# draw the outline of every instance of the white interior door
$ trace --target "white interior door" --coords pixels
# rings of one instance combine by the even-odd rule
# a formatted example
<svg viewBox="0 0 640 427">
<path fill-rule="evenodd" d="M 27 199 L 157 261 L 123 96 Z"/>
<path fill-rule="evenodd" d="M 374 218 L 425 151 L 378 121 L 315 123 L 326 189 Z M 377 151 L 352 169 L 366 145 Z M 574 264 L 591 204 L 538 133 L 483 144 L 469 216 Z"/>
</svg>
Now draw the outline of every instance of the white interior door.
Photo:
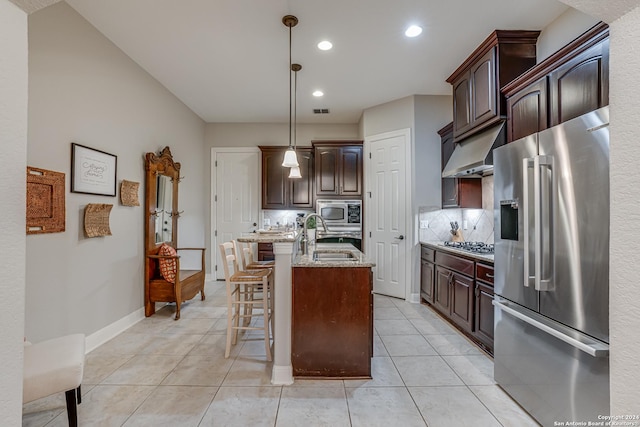
<svg viewBox="0 0 640 427">
<path fill-rule="evenodd" d="M 260 151 L 256 148 L 218 148 L 212 150 L 212 176 L 214 180 L 212 199 L 213 203 L 212 212 L 213 245 L 212 250 L 215 255 L 213 264 L 221 268 L 214 267 L 216 274 L 216 279 L 224 279 L 224 274 L 221 263 L 218 245 L 224 242 L 237 238 L 243 233 L 252 231 L 257 228 L 260 206 Z"/>
<path fill-rule="evenodd" d="M 400 298 L 406 299 L 406 282 L 407 272 L 410 261 L 407 255 L 406 212 L 407 189 L 406 182 L 406 160 L 409 135 L 408 130 L 379 135 L 368 138 L 371 155 L 369 173 L 370 200 L 368 209 L 370 238 L 368 255 L 375 261 L 373 292 Z"/>
</svg>

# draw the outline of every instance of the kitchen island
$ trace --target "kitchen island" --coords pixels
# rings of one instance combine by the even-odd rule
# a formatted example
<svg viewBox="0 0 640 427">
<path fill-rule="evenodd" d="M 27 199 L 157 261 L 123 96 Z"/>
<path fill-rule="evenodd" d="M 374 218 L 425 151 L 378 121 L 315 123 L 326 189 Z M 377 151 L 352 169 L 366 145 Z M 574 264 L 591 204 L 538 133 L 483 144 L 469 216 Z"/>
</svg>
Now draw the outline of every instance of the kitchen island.
<svg viewBox="0 0 640 427">
<path fill-rule="evenodd" d="M 309 254 L 296 256 L 293 263 L 292 317 L 292 352 L 291 357 L 294 377 L 351 378 L 371 378 L 371 358 L 373 354 L 373 304 L 371 267 L 375 266 L 365 255 L 350 244 L 320 243 L 310 249 Z"/>
</svg>

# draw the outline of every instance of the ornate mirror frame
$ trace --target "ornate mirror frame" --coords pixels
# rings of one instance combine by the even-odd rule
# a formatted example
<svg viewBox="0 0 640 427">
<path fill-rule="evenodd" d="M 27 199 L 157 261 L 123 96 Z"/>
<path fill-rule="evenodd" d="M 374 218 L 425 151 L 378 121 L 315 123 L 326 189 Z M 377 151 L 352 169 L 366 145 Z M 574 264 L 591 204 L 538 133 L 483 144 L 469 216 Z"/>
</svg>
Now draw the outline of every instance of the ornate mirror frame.
<svg viewBox="0 0 640 427">
<path fill-rule="evenodd" d="M 175 248 L 177 244 L 178 218 L 181 214 L 178 210 L 178 184 L 180 180 L 180 163 L 174 161 L 168 145 L 158 155 L 152 152 L 146 153 L 145 158 L 146 179 L 145 184 L 145 233 L 146 251 L 147 255 L 156 253 L 160 245 L 164 242 L 168 243 Z M 158 221 L 162 221 L 163 212 L 158 209 L 157 203 L 158 199 L 158 190 L 157 185 L 159 176 L 167 176 L 172 186 L 172 204 L 170 213 L 164 213 L 169 215 L 171 219 L 171 240 L 156 241 L 156 226 Z"/>
</svg>

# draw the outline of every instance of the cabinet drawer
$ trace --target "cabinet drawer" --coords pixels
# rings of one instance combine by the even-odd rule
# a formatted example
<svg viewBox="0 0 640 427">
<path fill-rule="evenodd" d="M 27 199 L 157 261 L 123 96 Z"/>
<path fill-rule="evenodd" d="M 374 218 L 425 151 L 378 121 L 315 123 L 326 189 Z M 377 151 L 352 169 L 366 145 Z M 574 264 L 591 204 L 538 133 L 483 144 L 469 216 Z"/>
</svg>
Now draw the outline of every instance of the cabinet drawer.
<svg viewBox="0 0 640 427">
<path fill-rule="evenodd" d="M 450 269 L 469 276 L 474 276 L 474 261 L 454 256 L 443 252 L 437 251 L 436 254 L 436 264 L 446 267 Z"/>
<path fill-rule="evenodd" d="M 493 266 L 477 263 L 476 266 L 476 279 L 487 283 L 494 284 L 494 268 Z"/>
<path fill-rule="evenodd" d="M 425 246 L 421 246 L 421 259 L 428 261 L 435 262 L 435 250 L 427 247 Z"/>
</svg>

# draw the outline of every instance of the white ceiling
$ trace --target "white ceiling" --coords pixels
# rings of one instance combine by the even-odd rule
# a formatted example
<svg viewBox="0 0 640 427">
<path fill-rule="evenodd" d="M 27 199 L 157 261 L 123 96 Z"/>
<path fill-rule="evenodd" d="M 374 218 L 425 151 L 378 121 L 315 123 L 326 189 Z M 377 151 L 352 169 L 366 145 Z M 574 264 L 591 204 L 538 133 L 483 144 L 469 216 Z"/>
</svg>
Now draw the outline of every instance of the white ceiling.
<svg viewBox="0 0 640 427">
<path fill-rule="evenodd" d="M 304 67 L 298 74 L 298 123 L 356 123 L 364 109 L 413 94 L 451 94 L 451 87 L 444 81 L 494 29 L 542 29 L 568 8 L 555 0 L 179 0 L 65 0 L 115 44 L 207 122 L 287 122 L 289 113 L 288 72 L 288 28 L 281 23 L 283 15 L 292 14 L 299 18 L 299 24 L 293 28 L 293 60 Z M 404 38 L 403 29 L 413 22 L 425 28 L 422 35 L 414 39 Z M 316 43 L 325 38 L 333 41 L 334 49 L 325 53 L 317 49 Z M 330 108 L 329 115 L 312 115 L 312 108 Z M 310 95 L 314 89 L 322 89 L 326 95 L 321 100 Z"/>
</svg>

